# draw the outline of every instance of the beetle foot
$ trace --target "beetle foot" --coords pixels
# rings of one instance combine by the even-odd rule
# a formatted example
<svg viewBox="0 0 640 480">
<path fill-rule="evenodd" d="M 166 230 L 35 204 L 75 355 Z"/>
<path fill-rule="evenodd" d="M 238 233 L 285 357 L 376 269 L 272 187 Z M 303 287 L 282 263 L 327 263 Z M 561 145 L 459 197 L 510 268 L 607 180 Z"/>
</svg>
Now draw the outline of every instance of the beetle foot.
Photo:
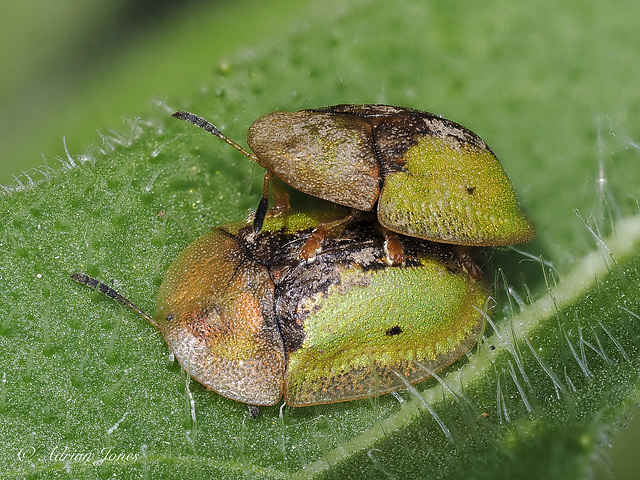
<svg viewBox="0 0 640 480">
<path fill-rule="evenodd" d="M 341 218 L 325 220 L 318 225 L 311 234 L 300 249 L 298 253 L 298 258 L 307 262 L 311 264 L 322 250 L 322 246 L 326 237 L 333 231 L 349 223 L 356 218 L 358 214 L 358 210 L 351 210 L 347 216 Z"/>
<path fill-rule="evenodd" d="M 384 248 L 386 256 L 386 263 L 390 266 L 400 266 L 405 264 L 405 259 L 404 250 L 398 235 L 386 229 L 383 229 L 383 233 L 385 237 Z"/>
<path fill-rule="evenodd" d="M 312 233 L 300 249 L 298 253 L 298 259 L 311 263 L 315 261 L 316 255 L 322 251 L 322 245 L 329 231 L 324 228 L 318 227 Z"/>
<path fill-rule="evenodd" d="M 256 419 L 258 417 L 259 413 L 259 407 L 255 405 L 248 405 L 248 409 L 252 419 Z"/>
<path fill-rule="evenodd" d="M 465 273 L 475 280 L 479 280 L 482 279 L 482 270 L 478 264 L 471 257 L 468 252 L 468 248 L 459 246 L 458 245 L 455 249 L 459 257 L 460 266 Z"/>
</svg>

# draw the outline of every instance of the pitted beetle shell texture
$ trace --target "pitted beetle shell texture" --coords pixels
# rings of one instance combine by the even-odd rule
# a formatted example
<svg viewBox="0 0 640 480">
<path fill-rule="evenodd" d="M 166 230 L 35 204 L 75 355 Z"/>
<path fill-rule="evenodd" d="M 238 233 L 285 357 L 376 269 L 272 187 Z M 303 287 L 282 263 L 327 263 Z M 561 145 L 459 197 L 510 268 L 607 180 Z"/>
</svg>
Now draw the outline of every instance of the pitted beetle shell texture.
<svg viewBox="0 0 640 480">
<path fill-rule="evenodd" d="M 274 405 L 283 395 L 288 405 L 299 406 L 345 401 L 391 392 L 423 380 L 459 358 L 477 341 L 488 299 L 486 284 L 471 277 L 462 270 L 459 257 L 451 246 L 401 236 L 407 264 L 389 267 L 385 259 L 384 238 L 376 221 L 355 221 L 326 239 L 323 250 L 312 263 L 297 260 L 297 253 L 322 217 L 290 213 L 267 221 L 258 236 L 246 222 L 215 227 L 187 247 L 168 269 L 158 295 L 156 317 L 164 338 L 185 370 L 200 383 L 226 397 L 253 405 Z"/>
<path fill-rule="evenodd" d="M 274 112 L 257 119 L 248 130 L 247 142 L 257 157 L 259 163 L 297 190 L 345 206 L 367 211 L 377 206 L 378 219 L 383 226 L 397 233 L 429 240 L 461 245 L 482 246 L 506 245 L 527 241 L 535 236 L 535 228 L 520 209 L 512 184 L 494 153 L 479 136 L 459 124 L 423 111 L 385 105 L 338 105 L 329 107 L 291 112 Z"/>
</svg>

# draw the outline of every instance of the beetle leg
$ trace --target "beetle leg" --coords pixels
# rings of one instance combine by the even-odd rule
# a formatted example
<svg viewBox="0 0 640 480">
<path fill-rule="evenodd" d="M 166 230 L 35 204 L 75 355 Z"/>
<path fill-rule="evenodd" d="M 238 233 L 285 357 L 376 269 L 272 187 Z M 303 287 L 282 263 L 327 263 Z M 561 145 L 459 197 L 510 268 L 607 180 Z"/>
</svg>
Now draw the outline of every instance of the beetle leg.
<svg viewBox="0 0 640 480">
<path fill-rule="evenodd" d="M 463 271 L 475 280 L 480 280 L 482 277 L 482 271 L 478 264 L 476 263 L 468 253 L 469 249 L 468 247 L 460 246 L 455 246 L 454 249 L 458 256 L 459 257 L 460 265 Z"/>
<path fill-rule="evenodd" d="M 382 228 L 384 237 L 385 237 L 384 248 L 386 256 L 386 261 L 389 266 L 399 266 L 405 264 L 405 259 L 404 250 L 400 240 L 397 234 L 385 228 Z"/>
<path fill-rule="evenodd" d="M 264 176 L 263 191 L 262 196 L 259 203 L 255 213 L 253 224 L 254 233 L 258 233 L 262 227 L 267 214 L 268 209 L 269 197 L 269 189 L 270 181 L 274 174 L 270 171 L 267 171 Z"/>
<path fill-rule="evenodd" d="M 265 174 L 264 179 L 262 196 L 259 203 L 254 216 L 253 227 L 255 234 L 260 231 L 266 217 L 275 217 L 289 210 L 290 206 L 289 195 L 278 182 L 271 184 L 271 180 L 274 176 L 273 172 L 268 170 Z M 274 204 L 271 208 L 268 208 L 269 200 L 269 195 L 270 189 L 273 194 Z"/>
<path fill-rule="evenodd" d="M 317 254 L 321 253 L 324 240 L 331 231 L 350 222 L 358 215 L 358 211 L 353 208 L 348 215 L 342 218 L 326 220 L 318 224 L 318 225 L 311 234 L 300 249 L 298 253 L 298 257 L 300 260 L 304 260 L 310 263 L 314 261 Z"/>
<path fill-rule="evenodd" d="M 288 194 L 280 182 L 276 181 L 276 182 L 270 184 L 270 187 L 272 194 L 274 202 L 272 207 L 268 209 L 267 213 L 267 217 L 275 217 L 280 215 L 290 210 L 290 200 Z"/>
</svg>

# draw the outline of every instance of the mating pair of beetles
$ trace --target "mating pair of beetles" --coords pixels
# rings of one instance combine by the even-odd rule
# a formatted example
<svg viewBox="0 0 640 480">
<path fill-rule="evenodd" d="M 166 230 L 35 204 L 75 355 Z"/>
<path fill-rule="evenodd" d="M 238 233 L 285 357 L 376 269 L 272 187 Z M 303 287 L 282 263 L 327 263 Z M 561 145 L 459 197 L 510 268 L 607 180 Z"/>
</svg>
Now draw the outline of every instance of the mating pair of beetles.
<svg viewBox="0 0 640 480">
<path fill-rule="evenodd" d="M 274 112 L 254 121 L 246 135 L 251 153 L 220 132 L 214 125 L 191 113 L 180 111 L 172 115 L 214 134 L 267 170 L 261 199 L 252 224 L 241 222 L 216 227 L 187 247 L 172 263 L 159 289 L 155 316 L 148 315 L 108 286 L 81 273 L 72 278 L 100 290 L 136 311 L 159 329 L 182 367 L 197 381 L 225 397 L 249 404 L 254 417 L 258 406 L 274 405 L 283 397 L 290 406 L 304 406 L 358 399 L 394 391 L 424 380 L 459 358 L 476 343 L 487 311 L 490 292 L 474 259 L 474 247 L 505 245 L 527 241 L 535 236 L 535 229 L 520 208 L 512 185 L 494 153 L 478 135 L 456 123 L 422 111 L 386 105 L 341 105 L 294 112 Z M 272 187 L 275 206 L 268 210 L 271 179 L 275 175 L 295 189 L 337 205 L 306 213 L 290 210 L 287 194 Z"/>
</svg>

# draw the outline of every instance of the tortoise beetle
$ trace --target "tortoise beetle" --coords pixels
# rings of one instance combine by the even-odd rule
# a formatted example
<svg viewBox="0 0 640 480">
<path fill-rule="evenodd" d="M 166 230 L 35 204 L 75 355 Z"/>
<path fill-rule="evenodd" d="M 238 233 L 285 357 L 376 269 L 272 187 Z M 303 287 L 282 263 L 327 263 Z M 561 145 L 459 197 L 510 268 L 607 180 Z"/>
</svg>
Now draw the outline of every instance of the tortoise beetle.
<svg viewBox="0 0 640 480">
<path fill-rule="evenodd" d="M 354 209 L 369 211 L 377 207 L 377 217 L 382 226 L 397 233 L 438 242 L 469 246 L 492 246 L 513 244 L 531 240 L 537 231 L 520 209 L 513 186 L 494 153 L 479 136 L 459 124 L 423 111 L 387 105 L 337 105 L 294 112 L 274 112 L 258 118 L 248 129 L 247 142 L 253 152 L 247 151 L 207 121 L 189 112 L 179 111 L 172 115 L 201 127 L 220 138 L 266 169 L 263 194 L 254 222 L 254 229 L 258 231 L 266 214 L 270 179 L 273 173 L 296 190 Z"/>
<path fill-rule="evenodd" d="M 296 407 L 353 400 L 391 392 L 422 381 L 455 361 L 476 343 L 488 308 L 489 292 L 484 282 L 467 274 L 453 246 L 400 235 L 399 239 L 405 252 L 404 265 L 390 265 L 386 258 L 384 233 L 375 219 L 358 219 L 335 230 L 313 263 L 298 260 L 296 250 L 313 234 L 315 226 L 336 212 L 290 213 L 266 219 L 261 232 L 256 235 L 250 223 L 242 222 L 215 227 L 189 245 L 174 261 L 165 274 L 158 295 L 154 318 L 106 285 L 84 274 L 72 274 L 75 280 L 99 290 L 137 312 L 159 329 L 179 363 L 196 381 L 225 397 L 249 404 L 252 415 L 257 415 L 257 406 L 275 405 L 283 396 L 287 404 Z"/>
</svg>

